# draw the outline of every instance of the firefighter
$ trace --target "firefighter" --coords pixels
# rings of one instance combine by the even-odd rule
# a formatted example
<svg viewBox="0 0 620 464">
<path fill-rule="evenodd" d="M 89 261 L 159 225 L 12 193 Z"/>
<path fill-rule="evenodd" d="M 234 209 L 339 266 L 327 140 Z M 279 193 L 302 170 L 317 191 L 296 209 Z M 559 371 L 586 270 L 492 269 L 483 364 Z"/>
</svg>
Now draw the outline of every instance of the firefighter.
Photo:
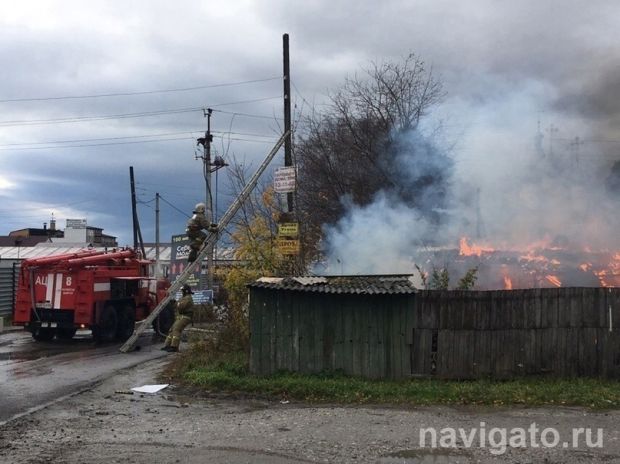
<svg viewBox="0 0 620 464">
<path fill-rule="evenodd" d="M 203 231 L 203 229 L 212 232 L 217 232 L 217 224 L 209 223 L 205 215 L 206 207 L 204 203 L 197 203 L 193 212 L 193 216 L 187 222 L 186 234 L 190 240 L 190 252 L 188 258 L 188 263 L 191 263 L 195 261 L 205 239 L 206 239 L 206 235 Z"/>
<path fill-rule="evenodd" d="M 192 296 L 193 292 L 191 288 L 187 283 L 182 288 L 182 297 L 176 304 L 176 316 L 175 321 L 165 341 L 165 343 L 161 350 L 169 352 L 177 352 L 181 341 L 181 335 L 186 326 L 192 321 L 193 309 L 194 304 Z"/>
</svg>

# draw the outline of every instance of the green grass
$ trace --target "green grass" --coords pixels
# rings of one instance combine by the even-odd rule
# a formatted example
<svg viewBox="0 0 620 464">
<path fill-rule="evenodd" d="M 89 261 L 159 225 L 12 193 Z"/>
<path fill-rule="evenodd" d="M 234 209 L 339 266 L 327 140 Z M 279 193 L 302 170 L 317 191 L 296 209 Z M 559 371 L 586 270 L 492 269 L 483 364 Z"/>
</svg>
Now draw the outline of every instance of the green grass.
<svg viewBox="0 0 620 464">
<path fill-rule="evenodd" d="M 325 373 L 317 375 L 306 375 L 284 372 L 265 377 L 250 375 L 247 368 L 247 356 L 237 353 L 215 356 L 194 349 L 187 353 L 178 362 L 173 376 L 191 385 L 218 392 L 243 392 L 248 394 L 313 402 L 356 404 L 435 405 L 523 405 L 531 406 L 552 405 L 583 406 L 596 409 L 614 409 L 620 407 L 620 383 L 593 379 L 558 380 L 554 379 L 527 379 L 508 381 L 477 380 L 473 381 L 451 381 L 419 379 L 400 381 L 375 381 L 350 377 L 337 373 Z"/>
</svg>

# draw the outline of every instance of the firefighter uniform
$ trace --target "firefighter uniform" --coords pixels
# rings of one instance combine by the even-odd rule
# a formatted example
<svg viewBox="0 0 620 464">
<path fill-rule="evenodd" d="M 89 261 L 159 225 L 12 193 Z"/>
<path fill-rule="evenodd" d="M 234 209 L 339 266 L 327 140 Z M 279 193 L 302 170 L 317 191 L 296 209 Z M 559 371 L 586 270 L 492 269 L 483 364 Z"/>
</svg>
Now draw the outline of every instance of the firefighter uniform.
<svg viewBox="0 0 620 464">
<path fill-rule="evenodd" d="M 181 340 L 181 336 L 184 329 L 191 323 L 192 319 L 194 302 L 192 296 L 193 293 L 188 285 L 184 285 L 182 290 L 183 294 L 182 298 L 176 303 L 176 316 L 175 321 L 166 339 L 162 350 L 167 351 L 178 351 Z"/>
<path fill-rule="evenodd" d="M 201 248 L 203 243 L 207 236 L 202 230 L 208 230 L 212 232 L 217 231 L 217 224 L 210 224 L 205 215 L 206 206 L 202 203 L 196 204 L 196 206 L 192 217 L 187 221 L 186 234 L 190 240 L 190 253 L 188 257 L 188 262 L 192 262 L 196 260 L 198 253 Z"/>
<path fill-rule="evenodd" d="M 207 235 L 203 231 L 203 229 L 208 229 L 209 225 L 204 213 L 194 212 L 193 216 L 187 222 L 186 234 L 190 240 L 190 253 L 188 259 L 189 263 L 195 261 L 198 253 Z"/>
</svg>

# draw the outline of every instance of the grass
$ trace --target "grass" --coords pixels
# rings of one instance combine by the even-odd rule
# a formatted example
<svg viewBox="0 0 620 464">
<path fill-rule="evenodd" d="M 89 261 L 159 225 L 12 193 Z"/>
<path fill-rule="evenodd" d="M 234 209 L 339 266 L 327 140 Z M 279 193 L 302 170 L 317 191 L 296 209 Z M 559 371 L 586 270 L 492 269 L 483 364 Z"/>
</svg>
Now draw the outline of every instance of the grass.
<svg viewBox="0 0 620 464">
<path fill-rule="evenodd" d="M 372 380 L 350 377 L 340 373 L 329 372 L 315 375 L 305 375 L 287 372 L 281 372 L 268 376 L 255 376 L 248 372 L 247 355 L 240 352 L 214 355 L 206 346 L 195 345 L 176 360 L 167 372 L 168 376 L 184 383 L 210 391 L 244 393 L 254 395 L 322 403 L 418 405 L 515 405 L 538 406 L 548 405 L 581 406 L 596 409 L 614 409 L 620 407 L 620 383 L 593 379 L 562 380 L 558 379 L 524 379 L 508 381 L 478 380 L 474 381 L 448 381 L 432 379 L 415 379 L 399 381 L 387 380 Z"/>
</svg>

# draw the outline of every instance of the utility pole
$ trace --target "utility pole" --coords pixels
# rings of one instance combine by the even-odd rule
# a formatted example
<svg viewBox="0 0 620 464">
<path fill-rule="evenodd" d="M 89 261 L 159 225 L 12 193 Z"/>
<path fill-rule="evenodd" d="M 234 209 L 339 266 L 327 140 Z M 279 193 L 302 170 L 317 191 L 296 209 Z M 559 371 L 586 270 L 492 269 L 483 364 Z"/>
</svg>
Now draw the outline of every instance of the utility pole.
<svg viewBox="0 0 620 464">
<path fill-rule="evenodd" d="M 206 218 L 210 225 L 214 223 L 213 192 L 211 181 L 211 174 L 219 169 L 228 165 L 224 161 L 221 156 L 215 156 L 213 163 L 211 159 L 211 145 L 213 138 L 211 131 L 211 116 L 213 111 L 210 107 L 203 111 L 207 120 L 207 129 L 205 136 L 197 139 L 198 144 L 203 146 L 203 170 L 206 186 L 206 197 L 205 201 L 206 209 Z M 217 240 L 208 243 L 207 264 L 207 278 L 206 283 L 207 289 L 213 289 L 214 275 L 214 248 Z"/>
<path fill-rule="evenodd" d="M 130 176 L 131 198 L 132 204 L 133 226 L 134 250 L 138 250 L 138 244 L 140 245 L 140 249 L 142 253 L 142 257 L 146 259 L 146 252 L 145 254 L 144 244 L 139 223 L 137 211 L 137 203 L 135 189 L 135 182 L 134 177 L 133 166 L 130 166 Z"/>
<path fill-rule="evenodd" d="M 291 115 L 290 74 L 289 43 L 289 38 L 288 34 L 283 34 L 283 73 L 284 117 L 284 130 L 285 134 L 288 134 L 285 139 L 284 147 L 285 153 L 285 166 L 293 166 L 292 155 Z M 287 210 L 289 213 L 293 211 L 293 193 L 288 192 L 287 195 Z"/>
<path fill-rule="evenodd" d="M 213 223 L 213 199 L 211 181 L 211 143 L 213 139 L 211 132 L 211 121 L 212 109 L 208 107 L 205 117 L 207 117 L 207 131 L 205 135 L 206 141 L 204 145 L 204 169 L 206 185 L 206 216 L 207 220 L 210 224 Z M 209 251 L 207 255 L 207 289 L 213 289 L 213 276 L 214 278 L 213 258 L 214 242 L 209 245 Z"/>
<path fill-rule="evenodd" d="M 160 227 L 160 222 L 159 193 L 156 193 L 156 206 L 155 210 L 156 216 L 155 233 L 156 231 L 155 242 L 155 248 L 156 246 L 155 254 L 156 260 L 155 267 L 156 265 L 155 272 L 156 277 L 161 277 L 160 266 L 160 230 L 159 225 Z"/>
<path fill-rule="evenodd" d="M 289 46 L 289 35 L 285 33 L 283 36 L 283 99 L 284 121 L 284 131 L 286 135 L 284 142 L 284 164 L 285 168 L 294 168 L 292 148 L 291 109 L 291 80 L 290 69 Z M 297 252 L 293 253 L 289 256 L 290 274 L 294 274 L 300 262 L 299 247 L 299 223 L 295 221 L 294 202 L 294 192 L 290 191 L 286 193 L 286 212 L 281 215 L 279 222 L 284 223 L 295 223 L 297 232 L 294 237 L 290 237 L 284 236 L 284 239 L 291 239 L 297 242 Z M 294 180 L 296 185 L 297 179 Z"/>
<path fill-rule="evenodd" d="M 136 201 L 135 182 L 134 177 L 133 166 L 130 166 L 130 183 L 131 195 L 132 209 L 133 231 L 133 247 L 136 251 L 138 247 L 138 237 L 137 214 Z"/>
</svg>

